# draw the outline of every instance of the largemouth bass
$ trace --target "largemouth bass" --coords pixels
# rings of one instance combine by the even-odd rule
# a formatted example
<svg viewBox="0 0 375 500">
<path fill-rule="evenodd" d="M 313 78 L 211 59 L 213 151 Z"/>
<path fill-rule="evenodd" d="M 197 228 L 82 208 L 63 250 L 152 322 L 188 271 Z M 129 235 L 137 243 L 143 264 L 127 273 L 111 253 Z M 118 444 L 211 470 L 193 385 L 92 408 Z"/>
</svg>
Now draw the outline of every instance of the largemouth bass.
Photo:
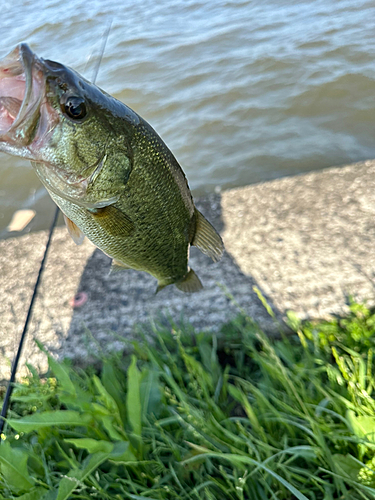
<svg viewBox="0 0 375 500">
<path fill-rule="evenodd" d="M 85 235 L 99 248 L 113 259 L 112 266 L 116 269 L 130 268 L 147 272 L 158 280 L 158 291 L 171 283 L 184 292 L 195 292 L 202 288 L 200 280 L 188 264 L 190 245 L 194 245 L 215 261 L 220 260 L 224 249 L 222 240 L 213 227 L 196 208 L 185 176 L 175 157 L 150 125 L 131 109 L 82 77 L 75 71 L 59 63 L 37 57 L 26 44 L 21 43 L 0 62 L 0 151 L 31 160 L 37 174 L 53 199 L 63 213 L 69 233 L 77 244 L 81 244 Z"/>
</svg>

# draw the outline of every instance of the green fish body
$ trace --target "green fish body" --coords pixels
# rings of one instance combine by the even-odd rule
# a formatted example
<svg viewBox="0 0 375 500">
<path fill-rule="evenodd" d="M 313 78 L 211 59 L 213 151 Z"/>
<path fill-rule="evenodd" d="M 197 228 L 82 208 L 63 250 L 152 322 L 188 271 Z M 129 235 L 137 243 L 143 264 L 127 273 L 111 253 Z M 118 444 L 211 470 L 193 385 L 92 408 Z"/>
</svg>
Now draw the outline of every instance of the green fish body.
<svg viewBox="0 0 375 500">
<path fill-rule="evenodd" d="M 173 283 L 184 292 L 195 292 L 202 288 L 200 280 L 188 266 L 190 244 L 196 246 L 216 262 L 223 254 L 223 243 L 217 232 L 196 208 L 185 176 L 175 157 L 150 125 L 132 110 L 83 78 L 76 72 L 57 63 L 37 58 L 25 44 L 21 44 L 0 63 L 0 150 L 30 159 L 39 177 L 64 215 L 68 230 L 77 244 L 81 243 L 85 235 L 99 248 L 113 259 L 113 269 L 131 268 L 149 273 L 158 280 L 158 290 Z"/>
</svg>

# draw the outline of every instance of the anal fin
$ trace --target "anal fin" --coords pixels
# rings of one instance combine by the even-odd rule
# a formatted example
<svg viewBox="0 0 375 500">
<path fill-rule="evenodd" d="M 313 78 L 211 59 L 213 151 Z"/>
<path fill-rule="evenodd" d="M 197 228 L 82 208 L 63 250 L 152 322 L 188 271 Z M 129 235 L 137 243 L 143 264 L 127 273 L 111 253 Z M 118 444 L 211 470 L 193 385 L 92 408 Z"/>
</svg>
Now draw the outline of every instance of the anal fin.
<svg viewBox="0 0 375 500">
<path fill-rule="evenodd" d="M 120 272 L 129 269 L 133 269 L 128 265 L 115 259 L 113 259 L 110 271 L 110 274 Z"/>
<path fill-rule="evenodd" d="M 155 296 L 157 294 L 168 285 L 164 284 L 162 284 L 159 282 L 158 281 L 158 285 L 155 292 Z"/>
<path fill-rule="evenodd" d="M 73 240 L 77 245 L 81 245 L 82 244 L 85 237 L 84 233 L 80 230 L 76 224 L 72 221 L 64 214 L 63 213 L 65 223 L 69 233 Z"/>
<path fill-rule="evenodd" d="M 200 290 L 204 288 L 201 282 L 195 272 L 191 269 L 190 269 L 186 275 L 183 280 L 180 281 L 175 283 L 176 287 L 180 290 L 187 293 L 192 293 L 200 291 Z"/>
<path fill-rule="evenodd" d="M 220 236 L 214 228 L 200 212 L 195 208 L 196 225 L 195 232 L 193 239 L 191 243 L 193 245 L 200 249 L 202 252 L 212 258 L 213 261 L 216 262 L 220 260 L 224 252 L 224 245 L 222 240 Z"/>
</svg>

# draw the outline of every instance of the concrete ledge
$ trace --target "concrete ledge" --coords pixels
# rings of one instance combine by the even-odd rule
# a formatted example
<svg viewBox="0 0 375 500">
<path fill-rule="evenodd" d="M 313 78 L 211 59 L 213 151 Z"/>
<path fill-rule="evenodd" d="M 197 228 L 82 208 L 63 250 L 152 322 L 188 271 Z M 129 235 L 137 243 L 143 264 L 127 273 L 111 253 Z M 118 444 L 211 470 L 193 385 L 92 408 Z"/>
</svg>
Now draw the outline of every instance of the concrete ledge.
<svg viewBox="0 0 375 500">
<path fill-rule="evenodd" d="M 193 248 L 191 258 L 191 265 L 200 277 L 205 287 L 200 294 L 184 295 L 172 286 L 155 295 L 156 280 L 143 273 L 129 271 L 108 276 L 110 260 L 87 241 L 80 247 L 76 247 L 64 228 L 58 228 L 54 237 L 23 356 L 20 375 L 26 373 L 25 361 L 45 371 L 46 361 L 35 346 L 33 338 L 37 338 L 56 354 L 70 357 L 79 362 L 87 362 L 97 349 L 123 349 L 124 345 L 115 335 L 131 340 L 137 336 L 136 325 L 158 317 L 162 322 L 168 318 L 177 323 L 184 319 L 196 327 L 214 329 L 237 314 L 238 310 L 223 291 L 222 286 L 226 287 L 239 305 L 271 333 L 276 327 L 264 310 L 253 290 L 254 285 L 259 287 L 279 317 L 283 317 L 288 309 L 294 310 L 300 317 L 321 317 L 346 311 L 346 295 L 352 294 L 361 299 L 373 297 L 375 270 L 375 160 L 231 190 L 198 201 L 197 205 L 219 230 L 224 238 L 227 252 L 221 262 L 216 264 Z M 0 318 L 0 380 L 8 378 L 12 359 L 19 339 L 47 236 L 45 231 L 0 241 Z M 85 291 L 90 298 L 80 309 L 72 309 L 68 301 L 78 291 Z"/>
</svg>

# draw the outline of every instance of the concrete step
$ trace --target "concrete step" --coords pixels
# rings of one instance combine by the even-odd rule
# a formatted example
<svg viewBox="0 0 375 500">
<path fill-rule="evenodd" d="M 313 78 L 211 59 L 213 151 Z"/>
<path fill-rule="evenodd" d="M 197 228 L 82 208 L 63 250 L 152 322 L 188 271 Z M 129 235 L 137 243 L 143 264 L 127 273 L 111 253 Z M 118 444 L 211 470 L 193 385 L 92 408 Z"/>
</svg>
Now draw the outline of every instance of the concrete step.
<svg viewBox="0 0 375 500">
<path fill-rule="evenodd" d="M 215 264 L 193 247 L 191 254 L 191 265 L 203 282 L 205 289 L 198 294 L 186 295 L 170 286 L 155 296 L 156 280 L 145 273 L 130 270 L 108 276 L 110 259 L 86 241 L 78 248 L 70 238 L 65 228 L 58 228 L 53 240 L 23 355 L 19 375 L 26 374 L 25 360 L 44 372 L 47 362 L 32 339 L 37 337 L 53 354 L 71 357 L 77 363 L 90 363 L 98 350 L 124 349 L 136 337 L 140 325 L 154 319 L 163 322 L 188 322 L 198 329 L 217 329 L 224 322 L 235 316 L 241 308 L 272 334 L 278 328 L 265 311 L 253 289 L 257 285 L 279 318 L 284 318 L 286 310 L 293 310 L 302 318 L 324 317 L 345 312 L 348 293 L 360 299 L 373 298 L 375 273 L 375 161 L 367 161 L 343 167 L 334 168 L 231 190 L 197 201 L 197 206 L 222 234 L 227 250 L 221 262 Z M 0 241 L 0 380 L 8 379 L 10 372 L 10 364 L 17 347 L 48 233 L 43 231 Z M 88 294 L 88 300 L 82 307 L 74 309 L 69 301 L 79 290 Z M 234 303 L 227 294 L 233 295 Z"/>
</svg>

